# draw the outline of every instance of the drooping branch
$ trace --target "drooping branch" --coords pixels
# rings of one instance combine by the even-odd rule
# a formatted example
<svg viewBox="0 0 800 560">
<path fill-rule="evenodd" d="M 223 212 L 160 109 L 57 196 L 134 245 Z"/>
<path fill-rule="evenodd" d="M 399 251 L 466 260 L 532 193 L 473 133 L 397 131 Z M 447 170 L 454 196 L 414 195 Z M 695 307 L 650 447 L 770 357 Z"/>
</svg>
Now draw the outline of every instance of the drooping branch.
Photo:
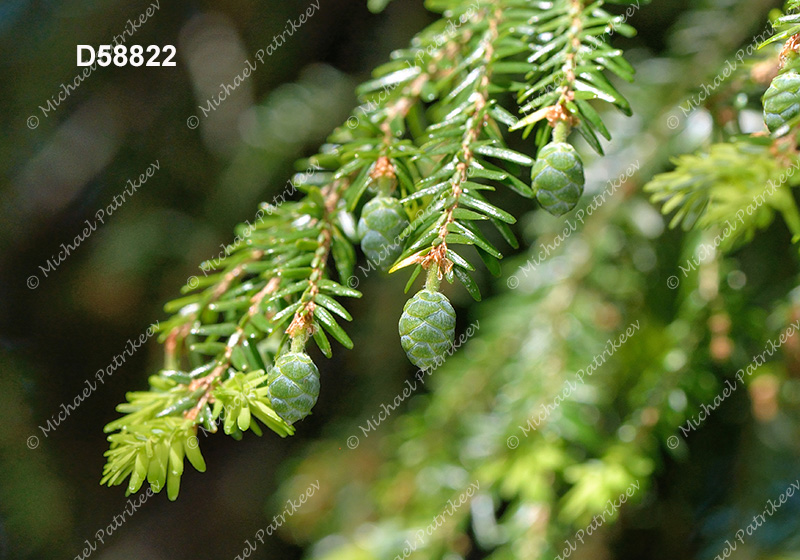
<svg viewBox="0 0 800 560">
<path fill-rule="evenodd" d="M 434 272 L 440 281 L 443 274 L 449 273 L 454 264 L 447 256 L 447 237 L 451 232 L 451 226 L 454 222 L 454 213 L 459 206 L 460 199 L 469 176 L 469 169 L 474 159 L 473 143 L 478 140 L 482 130 L 486 125 L 487 116 L 486 109 L 492 69 L 491 64 L 494 54 L 494 43 L 498 37 L 498 26 L 502 19 L 502 11 L 496 8 L 487 18 L 488 28 L 481 43 L 484 53 L 479 67 L 480 75 L 476 81 L 476 86 L 470 98 L 473 105 L 469 112 L 459 149 L 454 158 L 456 171 L 451 180 L 451 202 L 447 207 L 436 238 L 433 242 L 431 250 L 427 255 L 418 259 L 422 266 L 427 269 L 434 263 Z"/>
<path fill-rule="evenodd" d="M 303 344 L 312 332 L 312 323 L 316 307 L 315 298 L 320 292 L 320 282 L 324 277 L 332 246 L 335 215 L 338 203 L 349 182 L 345 180 L 339 180 L 325 187 L 322 192 L 324 200 L 324 206 L 321 230 L 317 238 L 318 245 L 311 266 L 312 270 L 308 278 L 308 286 L 304 291 L 300 300 L 301 304 L 295 314 L 286 332 L 293 340 L 301 337 Z"/>
<path fill-rule="evenodd" d="M 357 92 L 363 103 L 345 123 L 331 134 L 319 153 L 299 162 L 297 167 L 315 170 L 290 180 L 290 191 L 278 206 L 262 206 L 255 224 L 239 225 L 242 242 L 231 245 L 220 270 L 205 276 L 165 309 L 175 315 L 164 323 L 165 368 L 150 377 L 150 390 L 127 394 L 128 401 L 117 408 L 124 416 L 106 426 L 110 447 L 103 481 L 115 485 L 130 475 L 129 491 L 136 491 L 146 476 L 155 490 L 169 478 L 171 499 L 176 496 L 184 455 L 199 469 L 205 468 L 198 450 L 190 444 L 201 425 L 213 433 L 223 421 L 225 433 L 237 439 L 248 429 L 260 435 L 258 420 L 281 437 L 294 433 L 293 423 L 309 415 L 319 393 L 320 373 L 305 348 L 312 339 L 326 357 L 333 353 L 326 332 L 348 349 L 354 345 L 337 321 L 353 319 L 337 298 L 362 295 L 349 286 L 358 257 L 354 246 L 359 240 L 365 256 L 391 271 L 415 264 L 409 287 L 423 267 L 428 269 L 427 293 L 420 293 L 400 341 L 414 364 L 427 368 L 453 341 L 456 314 L 439 287 L 439 281 L 458 279 L 476 300 L 481 294 L 470 273 L 477 269 L 460 252 L 459 246 L 472 246 L 491 272 L 498 274 L 501 253 L 478 227 L 491 224 L 511 247 L 519 246 L 509 226 L 516 218 L 491 203 L 487 195 L 499 184 L 526 198 L 534 197 L 530 184 L 518 178 L 520 167 L 532 167 L 534 158 L 508 148 L 501 125 L 514 126 L 514 116 L 500 104 L 512 94 L 533 95 L 541 90 L 542 72 L 566 79 L 545 103 L 583 117 L 582 98 L 588 98 L 580 83 L 589 74 L 595 92 L 614 98 L 614 89 L 597 77 L 602 70 L 587 70 L 587 50 L 580 45 L 595 38 L 590 26 L 609 19 L 596 2 L 589 14 L 580 0 L 532 4 L 526 0 L 494 0 L 490 2 L 448 2 L 446 16 L 416 36 L 411 47 L 396 52 Z M 566 5 L 577 24 L 561 31 L 570 36 L 567 45 L 554 38 L 552 48 L 539 44 L 545 35 L 536 31 L 537 26 L 561 26 Z M 438 308 L 439 341 L 415 340 L 416 325 L 428 320 L 432 304 Z M 613 61 L 616 71 L 626 72 L 618 52 L 598 48 L 597 57 Z M 547 64 L 532 59 L 531 48 L 543 50 Z M 560 136 L 567 119 L 557 119 L 556 135 Z M 592 116 L 591 125 L 602 129 L 602 122 Z"/>
<path fill-rule="evenodd" d="M 251 298 L 251 304 L 248 310 L 240 320 L 236 330 L 228 339 L 225 350 L 218 359 L 211 373 L 199 379 L 194 380 L 188 385 L 189 392 L 194 392 L 198 389 L 203 389 L 204 393 L 195 406 L 184 414 L 187 419 L 195 420 L 199 412 L 205 404 L 213 402 L 212 392 L 220 377 L 231 364 L 231 359 L 234 349 L 240 346 L 245 339 L 245 328 L 255 315 L 263 313 L 261 305 L 264 299 L 276 292 L 280 284 L 278 277 L 272 277 L 260 291 Z M 274 315 L 274 311 L 267 311 L 265 315 L 268 320 Z"/>
</svg>

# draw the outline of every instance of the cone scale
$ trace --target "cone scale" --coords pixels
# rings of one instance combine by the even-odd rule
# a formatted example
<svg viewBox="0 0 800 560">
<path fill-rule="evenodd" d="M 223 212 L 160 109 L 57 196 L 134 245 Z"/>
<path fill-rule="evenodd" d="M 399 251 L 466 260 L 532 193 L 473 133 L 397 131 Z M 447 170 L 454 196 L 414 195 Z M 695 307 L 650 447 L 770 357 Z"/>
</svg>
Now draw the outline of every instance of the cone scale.
<svg viewBox="0 0 800 560">
<path fill-rule="evenodd" d="M 269 394 L 273 410 L 284 420 L 290 424 L 302 419 L 309 415 L 318 398 L 320 389 L 319 372 L 316 366 L 306 353 L 292 351 L 278 357 L 268 376 L 268 382 Z"/>
</svg>

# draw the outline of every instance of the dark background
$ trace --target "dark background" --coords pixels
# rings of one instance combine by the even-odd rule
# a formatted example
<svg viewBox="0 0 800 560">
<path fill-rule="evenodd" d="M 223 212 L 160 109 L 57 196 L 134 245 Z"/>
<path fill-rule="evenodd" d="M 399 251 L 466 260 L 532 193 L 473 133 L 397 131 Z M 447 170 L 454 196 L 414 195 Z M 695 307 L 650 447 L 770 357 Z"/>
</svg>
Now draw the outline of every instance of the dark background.
<svg viewBox="0 0 800 560">
<path fill-rule="evenodd" d="M 126 504 L 123 489 L 98 486 L 107 444 L 102 429 L 127 391 L 145 388 L 147 375 L 159 366 L 161 348 L 152 340 L 132 357 L 46 437 L 39 428 L 84 389 L 84 382 L 155 321 L 166 317 L 161 308 L 197 270 L 196 266 L 233 239 L 233 226 L 255 214 L 256 204 L 280 192 L 297 158 L 312 153 L 355 106 L 354 86 L 433 18 L 417 0 L 394 0 L 382 14 L 369 13 L 365 0 L 320 0 L 320 10 L 193 131 L 186 119 L 244 68 L 246 62 L 310 4 L 293 1 L 160 2 L 160 8 L 125 44 L 177 46 L 176 68 L 99 68 L 46 118 L 38 108 L 83 70 L 75 66 L 75 44 L 106 44 L 151 4 L 144 2 L 6 0 L 0 4 L 1 193 L 0 204 L 0 329 L 0 558 L 73 558 Z M 354 338 L 361 337 L 363 352 L 337 351 L 322 373 L 336 380 L 328 384 L 313 417 L 290 439 L 247 437 L 238 444 L 220 435 L 201 441 L 210 472 L 200 475 L 187 467 L 178 501 L 170 504 L 164 495 L 154 497 L 93 556 L 99 558 L 230 558 L 280 508 L 274 494 L 279 484 L 290 484 L 296 457 L 321 437 L 335 433 L 368 402 L 379 402 L 389 379 L 398 379 L 409 370 L 394 339 L 404 277 L 382 282 L 372 277 L 362 286 L 366 297 L 352 305 Z M 684 2 L 664 0 L 642 8 L 630 22 L 641 32 L 634 40 L 619 39 L 635 63 L 655 59 L 643 72 L 642 118 L 653 118 L 714 70 L 726 54 L 763 26 L 767 10 L 779 2 Z M 46 278 L 39 267 L 83 231 L 84 223 L 157 159 L 161 169 Z M 256 557 L 297 558 L 301 552 L 286 535 L 271 539 Z M 471 304 L 461 293 L 454 302 L 462 309 Z M 25 444 L 32 434 L 41 440 L 34 450 Z M 25 285 L 34 273 L 40 282 L 34 290 Z M 40 120 L 35 130 L 25 124 L 32 114 Z"/>
</svg>

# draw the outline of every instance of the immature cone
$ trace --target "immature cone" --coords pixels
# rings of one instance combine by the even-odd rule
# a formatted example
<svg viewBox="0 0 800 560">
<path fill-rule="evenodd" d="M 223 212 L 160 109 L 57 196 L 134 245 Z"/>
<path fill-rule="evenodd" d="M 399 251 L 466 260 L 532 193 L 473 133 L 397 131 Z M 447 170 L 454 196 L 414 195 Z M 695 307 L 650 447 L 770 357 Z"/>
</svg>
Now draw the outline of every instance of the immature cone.
<svg viewBox="0 0 800 560">
<path fill-rule="evenodd" d="M 319 372 L 316 366 L 307 354 L 300 352 L 289 352 L 278 357 L 268 376 L 268 386 L 272 407 L 282 419 L 291 424 L 306 417 L 310 412 L 318 398 L 320 389 Z"/>
<path fill-rule="evenodd" d="M 800 115 L 800 75 L 798 71 L 800 64 L 798 57 L 794 57 L 787 65 L 778 76 L 773 79 L 769 88 L 763 97 L 764 115 L 765 122 L 769 130 L 774 133 L 789 121 Z"/>
<path fill-rule="evenodd" d="M 585 181 L 582 161 L 576 151 L 570 144 L 561 142 L 554 142 L 545 146 L 540 152 L 531 172 L 532 187 L 538 201 L 544 209 L 555 216 L 559 216 L 573 209 L 582 195 Z"/>
<path fill-rule="evenodd" d="M 392 197 L 378 196 L 365 205 L 357 226 L 358 234 L 362 239 L 361 246 L 367 258 L 382 270 L 388 270 L 400 255 L 403 249 L 403 244 L 399 237 L 402 232 L 409 224 L 407 213 L 400 202 Z"/>
<path fill-rule="evenodd" d="M 446 351 L 452 347 L 454 342 L 456 315 L 453 308 L 448 299 L 440 292 L 423 289 L 406 302 L 399 324 L 399 330 L 402 346 L 411 362 L 422 370 L 426 370 L 441 362 Z"/>
</svg>

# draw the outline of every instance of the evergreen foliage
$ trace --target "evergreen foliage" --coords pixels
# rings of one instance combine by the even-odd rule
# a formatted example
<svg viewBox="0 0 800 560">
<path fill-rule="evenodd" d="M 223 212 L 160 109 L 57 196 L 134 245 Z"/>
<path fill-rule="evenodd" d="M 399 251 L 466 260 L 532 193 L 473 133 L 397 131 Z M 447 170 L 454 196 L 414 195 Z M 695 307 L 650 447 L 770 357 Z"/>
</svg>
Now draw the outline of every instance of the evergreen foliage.
<svg viewBox="0 0 800 560">
<path fill-rule="evenodd" d="M 780 214 L 795 240 L 800 240 L 800 215 L 791 188 L 797 185 L 800 178 L 795 173 L 800 165 L 796 146 L 797 126 L 800 122 L 800 76 L 797 72 L 800 24 L 800 15 L 790 14 L 777 19 L 774 25 L 777 32 L 760 46 L 771 50 L 766 61 L 755 57 L 738 70 L 738 80 L 758 84 L 765 75 L 775 75 L 762 99 L 764 107 L 756 105 L 772 135 L 768 137 L 761 133 L 741 134 L 738 128 L 738 116 L 749 107 L 740 103 L 728 105 L 726 140 L 674 159 L 675 170 L 657 175 L 643 189 L 651 193 L 653 202 L 661 203 L 664 214 L 674 213 L 670 226 L 681 224 L 687 230 L 694 228 L 714 231 L 714 246 L 729 251 L 752 239 L 758 230 L 768 227 L 773 221 L 776 213 Z M 779 52 L 775 44 L 781 38 L 787 41 Z M 797 9 L 797 2 L 787 2 L 787 9 Z"/>
<path fill-rule="evenodd" d="M 146 478 L 156 492 L 167 485 L 170 498 L 176 498 L 184 454 L 199 471 L 205 467 L 193 436 L 200 425 L 211 432 L 222 422 L 225 433 L 237 439 L 248 429 L 260 435 L 259 422 L 281 436 L 292 435 L 295 422 L 308 414 L 316 399 L 316 367 L 303 351 L 310 340 L 329 358 L 333 352 L 329 336 L 347 349 L 354 344 L 339 323 L 352 318 L 340 300 L 362 295 L 346 285 L 356 263 L 358 239 L 369 259 L 381 255 L 375 239 L 398 240 L 401 250 L 386 246 L 386 254 L 397 258 L 389 272 L 413 266 L 407 290 L 425 268 L 428 288 L 410 300 L 400 324 L 403 344 L 414 364 L 428 368 L 436 356 L 421 351 L 422 346 L 443 353 L 452 342 L 454 315 L 447 298 L 438 292 L 439 280 L 459 281 L 475 299 L 481 299 L 470 256 L 475 253 L 490 271 L 497 274 L 502 253 L 483 226 L 491 226 L 512 249 L 519 246 L 511 227 L 515 216 L 491 202 L 493 190 L 504 187 L 527 199 L 535 197 L 527 178 L 536 158 L 508 147 L 511 131 L 523 129 L 522 138 L 532 135 L 546 163 L 566 173 L 567 183 L 558 184 L 543 171 L 535 177 L 536 196 L 546 209 L 559 214 L 575 206 L 583 184 L 580 158 L 565 142 L 574 127 L 596 151 L 603 153 L 597 135 L 611 137 L 591 101 L 607 101 L 629 115 L 629 105 L 605 75 L 609 72 L 630 81 L 633 68 L 606 41 L 608 33 L 633 34 L 622 18 L 605 12 L 602 1 L 558 0 L 554 2 L 430 0 L 427 6 L 444 17 L 415 36 L 410 47 L 396 52 L 357 91 L 363 102 L 314 157 L 299 161 L 297 169 L 317 169 L 313 174 L 297 174 L 292 185 L 305 195 L 299 200 L 261 206 L 255 223 L 239 226 L 236 242 L 221 263 L 203 263 L 204 276 L 184 288 L 185 295 L 164 307 L 173 317 L 161 324 L 165 355 L 164 369 L 150 377 L 150 390 L 128 394 L 128 401 L 117 409 L 126 415 L 106 426 L 110 447 L 102 483 L 119 484 L 129 477 L 128 492 L 135 492 Z M 417 309 L 425 297 L 441 310 L 441 332 L 420 332 L 407 314 Z M 544 192 L 554 193 L 564 204 L 554 205 Z M 554 151 L 567 155 L 571 168 L 563 169 L 563 160 Z M 410 221 L 395 238 L 406 213 Z M 387 3 L 375 2 L 371 8 L 381 10 Z"/>
<path fill-rule="evenodd" d="M 800 226 L 793 188 L 798 184 L 797 121 L 788 117 L 771 132 L 742 133 L 743 113 L 763 111 L 762 95 L 784 59 L 792 60 L 799 26 L 782 28 L 800 19 L 792 14 L 777 20 L 778 37 L 787 42 L 782 53 L 771 39 L 731 77 L 735 94 L 711 100 L 703 110 L 714 116 L 713 142 L 672 160 L 672 170 L 655 176 L 644 188 L 676 225 L 699 233 L 681 237 L 678 255 L 653 239 L 659 235 L 631 189 L 605 202 L 586 219 L 583 235 L 563 238 L 558 257 L 542 260 L 537 251 L 555 234 L 547 232 L 528 260 L 516 259 L 521 281 L 518 288 L 478 307 L 482 340 L 450 358 L 432 380 L 430 390 L 355 458 L 338 455 L 335 440 L 310 452 L 295 472 L 308 475 L 326 465 L 327 484 L 347 490 L 364 485 L 379 489 L 362 503 L 341 505 L 321 522 L 306 518 L 291 527 L 316 544 L 315 559 L 380 558 L 412 548 L 421 557 L 568 558 L 579 545 L 583 556 L 608 549 L 609 525 L 624 522 L 630 538 L 642 531 L 641 517 L 656 517 L 652 525 L 666 524 L 664 541 L 674 541 L 676 531 L 687 539 L 674 547 L 708 558 L 728 556 L 735 535 L 744 536 L 745 552 L 790 556 L 795 553 L 796 505 L 777 511 L 756 539 L 749 519 L 796 479 L 796 382 L 798 295 L 796 273 L 777 279 L 763 268 L 779 249 L 761 244 L 742 254 L 771 225 L 798 241 Z M 683 493 L 688 471 L 699 463 L 708 469 L 690 490 L 702 525 L 687 523 L 691 517 L 670 519 L 678 510 L 662 490 L 658 503 L 647 503 L 645 496 L 663 484 Z M 421 531 L 450 498 L 477 477 L 481 487 L 470 508 L 458 509 L 440 531 Z M 350 481 L 344 464 L 377 459 L 383 468 Z M 730 478 L 736 480 L 740 505 L 721 498 Z M 663 263 L 673 263 L 681 286 L 665 284 Z M 773 342 L 785 334 L 792 345 L 779 360 Z M 639 137 L 649 137 L 663 122 L 643 125 Z M 625 520 L 611 504 L 627 496 Z M 726 418 L 724 439 L 708 425 Z M 743 269 L 756 272 L 742 292 Z M 655 271 L 641 255 L 657 255 Z M 619 346 L 621 332 L 634 342 Z M 696 256 L 705 247 L 713 247 L 699 262 Z M 793 92 L 786 105 L 800 102 Z"/>
</svg>

